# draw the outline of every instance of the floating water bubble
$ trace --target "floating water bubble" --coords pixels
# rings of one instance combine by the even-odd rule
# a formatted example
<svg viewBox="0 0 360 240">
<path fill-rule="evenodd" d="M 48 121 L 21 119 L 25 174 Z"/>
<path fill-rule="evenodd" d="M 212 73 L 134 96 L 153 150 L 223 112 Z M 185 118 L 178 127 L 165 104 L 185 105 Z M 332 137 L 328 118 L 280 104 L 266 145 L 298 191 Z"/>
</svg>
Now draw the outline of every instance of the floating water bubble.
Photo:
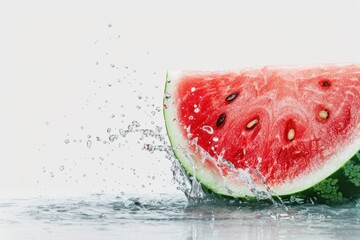
<svg viewBox="0 0 360 240">
<path fill-rule="evenodd" d="M 71 141 L 68 139 L 66 139 L 64 140 L 65 144 L 67 144 Z"/>
<path fill-rule="evenodd" d="M 151 114 L 154 115 L 157 113 L 155 111 L 151 111 Z"/>
<path fill-rule="evenodd" d="M 191 92 L 193 92 L 197 89 L 194 87 L 193 87 L 191 88 Z"/>
<path fill-rule="evenodd" d="M 140 127 L 140 123 L 139 122 L 134 120 L 133 122 L 132 120 L 132 125 L 137 128 Z"/>
<path fill-rule="evenodd" d="M 125 130 L 121 129 L 119 129 L 119 133 L 122 137 L 126 137 L 127 134 Z"/>
<path fill-rule="evenodd" d="M 117 134 L 113 134 L 109 136 L 109 141 L 112 142 L 114 142 L 117 138 L 118 140 L 118 135 Z"/>
<path fill-rule="evenodd" d="M 111 63 L 110 66 L 112 68 L 116 67 L 115 66 L 115 64 Z"/>
<path fill-rule="evenodd" d="M 65 169 L 64 165 L 61 165 L 59 168 L 60 171 L 63 171 Z"/>
<path fill-rule="evenodd" d="M 158 126 L 156 126 L 155 129 L 159 134 L 162 130 L 162 127 Z"/>
<path fill-rule="evenodd" d="M 165 99 L 170 99 L 171 98 L 171 94 L 167 92 L 166 91 L 164 95 Z"/>
<path fill-rule="evenodd" d="M 111 132 L 111 128 L 108 128 L 107 131 L 107 133 L 110 133 Z"/>
<path fill-rule="evenodd" d="M 200 109 L 196 107 L 195 109 L 194 107 L 194 112 L 197 113 L 201 112 L 200 111 Z"/>
<path fill-rule="evenodd" d="M 90 148 L 91 148 L 92 142 L 91 140 L 88 140 L 86 144 L 87 147 Z"/>
<path fill-rule="evenodd" d="M 150 144 L 144 144 L 143 149 L 150 152 L 151 153 L 155 152 L 154 151 L 154 146 Z"/>
<path fill-rule="evenodd" d="M 219 140 L 219 138 L 217 137 L 213 137 L 213 139 L 211 139 L 215 142 L 218 142 Z"/>
</svg>

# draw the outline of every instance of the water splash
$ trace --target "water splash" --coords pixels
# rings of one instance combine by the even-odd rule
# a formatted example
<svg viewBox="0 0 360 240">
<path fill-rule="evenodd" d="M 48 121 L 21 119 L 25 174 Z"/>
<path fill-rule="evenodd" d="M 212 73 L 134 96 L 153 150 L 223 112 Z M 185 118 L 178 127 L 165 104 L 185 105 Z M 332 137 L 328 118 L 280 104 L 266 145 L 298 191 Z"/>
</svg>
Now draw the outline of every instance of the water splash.
<svg viewBox="0 0 360 240">
<path fill-rule="evenodd" d="M 156 130 L 149 129 L 129 128 L 127 130 L 123 129 L 119 129 L 120 134 L 124 139 L 130 134 L 140 133 L 141 135 L 140 139 L 150 138 L 158 140 L 161 144 L 155 144 L 145 143 L 142 149 L 147 151 L 151 154 L 158 151 L 166 153 L 165 158 L 172 162 L 171 170 L 173 174 L 173 180 L 178 185 L 177 189 L 183 192 L 190 202 L 198 202 L 202 200 L 205 194 L 204 193 L 200 183 L 196 179 L 196 172 L 194 168 L 192 175 L 193 176 L 189 176 L 181 165 L 176 158 L 174 154 L 172 146 L 167 142 L 167 137 L 159 132 L 159 127 L 157 127 Z M 132 125 L 137 125 L 135 120 Z"/>
<path fill-rule="evenodd" d="M 190 174 L 187 173 L 175 156 L 173 147 L 169 143 L 166 135 L 162 134 L 159 126 L 155 130 L 149 129 L 141 129 L 137 121 L 132 121 L 132 123 L 128 125 L 128 129 L 119 129 L 119 136 L 125 138 L 130 134 L 140 134 L 140 140 L 145 142 L 142 149 L 152 154 L 156 151 L 165 153 L 165 158 L 169 160 L 172 164 L 171 169 L 173 177 L 173 181 L 177 184 L 177 189 L 183 192 L 187 198 L 190 204 L 195 204 L 212 201 L 217 198 L 214 194 L 204 190 L 201 183 L 197 179 L 197 169 L 190 153 L 185 151 L 188 149 L 184 146 L 176 146 L 176 150 L 180 151 L 191 161 L 193 166 Z M 221 176 L 225 176 L 223 172 L 224 167 L 231 170 L 230 174 L 237 178 L 253 195 L 256 200 L 261 201 L 270 201 L 272 204 L 280 206 L 287 210 L 287 208 L 280 197 L 276 195 L 266 183 L 265 177 L 256 169 L 249 167 L 245 169 L 236 169 L 235 166 L 224 158 L 225 150 L 221 151 L 216 158 L 212 156 L 198 145 L 198 139 L 195 137 L 188 141 L 187 144 L 195 147 L 195 152 L 199 151 L 203 163 L 206 161 L 211 161 L 214 166 L 216 166 Z M 227 178 L 223 177 L 220 179 L 226 187 L 229 195 L 233 195 L 235 191 L 231 187 Z M 158 144 L 146 142 L 148 139 L 158 140 Z M 114 138 L 111 142 L 115 142 L 118 138 Z M 191 132 L 189 128 L 187 132 Z M 219 141 L 215 139 L 214 142 Z"/>
</svg>

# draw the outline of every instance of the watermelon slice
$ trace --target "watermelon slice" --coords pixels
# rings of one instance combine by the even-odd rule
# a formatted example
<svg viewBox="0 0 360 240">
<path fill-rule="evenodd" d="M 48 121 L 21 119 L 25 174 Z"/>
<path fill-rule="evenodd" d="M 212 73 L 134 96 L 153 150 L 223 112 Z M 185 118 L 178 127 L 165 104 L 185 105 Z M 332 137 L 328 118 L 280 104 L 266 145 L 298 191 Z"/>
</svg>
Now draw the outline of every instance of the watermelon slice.
<svg viewBox="0 0 360 240">
<path fill-rule="evenodd" d="M 239 198 L 258 197 L 260 192 L 280 196 L 312 197 L 320 201 L 338 202 L 360 195 L 360 64 L 334 65 L 287 67 L 267 67 L 246 69 L 238 71 L 210 72 L 190 72 L 168 71 L 165 89 L 164 113 L 168 135 L 176 156 L 188 174 L 193 175 L 206 188 L 217 194 Z"/>
</svg>

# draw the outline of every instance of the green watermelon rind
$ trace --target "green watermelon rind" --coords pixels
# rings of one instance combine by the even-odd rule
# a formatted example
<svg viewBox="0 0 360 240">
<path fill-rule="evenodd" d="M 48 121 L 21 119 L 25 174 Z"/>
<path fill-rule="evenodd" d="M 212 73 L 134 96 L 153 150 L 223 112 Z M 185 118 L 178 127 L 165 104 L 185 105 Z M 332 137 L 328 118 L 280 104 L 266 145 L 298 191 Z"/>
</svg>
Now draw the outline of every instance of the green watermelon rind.
<svg viewBox="0 0 360 240">
<path fill-rule="evenodd" d="M 292 199 L 290 198 L 309 199 L 321 203 L 327 203 L 331 204 L 336 203 L 341 203 L 360 196 L 360 148 L 359 150 L 339 168 L 333 173 L 319 182 L 314 184 L 313 186 L 301 191 L 283 195 L 280 195 L 281 199 Z M 254 199 L 254 196 L 249 192 L 242 195 L 233 195 L 224 193 L 224 188 L 222 191 L 216 188 L 216 181 L 213 181 L 213 184 L 206 183 L 201 181 L 201 178 L 197 172 L 194 173 L 193 166 L 188 164 L 189 160 L 184 154 L 183 151 L 178 149 L 179 141 L 177 136 L 172 136 L 170 129 L 173 119 L 169 119 L 168 112 L 172 109 L 169 105 L 168 100 L 164 97 L 163 103 L 165 107 L 163 112 L 167 134 L 175 156 L 179 161 L 186 173 L 190 176 L 195 176 L 206 192 L 210 192 L 219 197 L 228 198 L 238 198 L 248 200 Z M 169 89 L 169 71 L 167 71 L 164 93 L 167 93 Z"/>
</svg>

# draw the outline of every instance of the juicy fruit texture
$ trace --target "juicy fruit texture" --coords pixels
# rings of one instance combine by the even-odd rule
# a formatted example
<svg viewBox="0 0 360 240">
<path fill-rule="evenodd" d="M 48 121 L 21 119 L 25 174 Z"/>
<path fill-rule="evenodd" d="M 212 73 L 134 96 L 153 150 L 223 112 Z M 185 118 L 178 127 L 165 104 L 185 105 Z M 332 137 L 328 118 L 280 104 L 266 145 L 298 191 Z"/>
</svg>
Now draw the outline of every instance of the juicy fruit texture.
<svg viewBox="0 0 360 240">
<path fill-rule="evenodd" d="M 174 148 L 175 153 L 187 171 L 196 176 L 199 181 L 216 193 L 238 197 L 255 195 L 251 188 L 265 189 L 271 188 L 272 194 L 287 195 L 307 191 L 320 196 L 322 190 L 329 192 L 332 186 L 336 186 L 336 194 L 342 190 L 340 186 L 345 180 L 351 183 L 360 181 L 360 170 L 354 173 L 352 169 L 360 167 L 345 168 L 345 164 L 360 150 L 360 64 L 338 66 L 334 65 L 306 67 L 269 67 L 249 69 L 236 72 L 170 72 L 165 92 L 171 97 L 165 99 L 166 108 L 164 112 L 169 136 Z M 342 170 L 344 177 L 330 178 L 335 174 Z M 252 183 L 240 176 L 250 173 Z M 351 162 L 357 166 L 359 161 L 356 155 Z M 330 186 L 324 190 L 321 186 Z"/>
</svg>

